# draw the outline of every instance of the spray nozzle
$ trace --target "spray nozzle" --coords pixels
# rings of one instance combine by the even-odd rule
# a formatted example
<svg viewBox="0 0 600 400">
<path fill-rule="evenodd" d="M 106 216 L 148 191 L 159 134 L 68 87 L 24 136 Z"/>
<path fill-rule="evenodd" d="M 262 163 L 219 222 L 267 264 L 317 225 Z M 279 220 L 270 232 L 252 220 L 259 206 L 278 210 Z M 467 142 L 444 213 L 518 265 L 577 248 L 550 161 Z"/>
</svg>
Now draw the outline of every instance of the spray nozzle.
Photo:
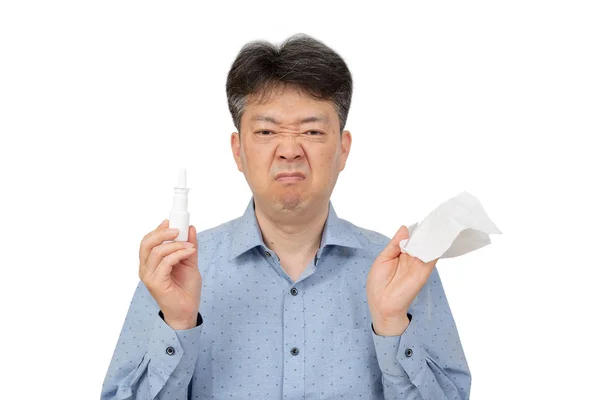
<svg viewBox="0 0 600 400">
<path fill-rule="evenodd" d="M 177 188 L 186 188 L 186 168 L 181 168 L 179 174 L 179 176 Z"/>
<path fill-rule="evenodd" d="M 189 188 L 187 188 L 186 177 L 186 169 L 181 167 L 179 174 L 177 185 L 174 190 L 173 202 L 169 219 L 169 227 L 179 229 L 179 234 L 175 240 L 176 241 L 188 241 L 189 219 L 189 212 L 187 211 L 188 201 L 188 194 Z"/>
</svg>

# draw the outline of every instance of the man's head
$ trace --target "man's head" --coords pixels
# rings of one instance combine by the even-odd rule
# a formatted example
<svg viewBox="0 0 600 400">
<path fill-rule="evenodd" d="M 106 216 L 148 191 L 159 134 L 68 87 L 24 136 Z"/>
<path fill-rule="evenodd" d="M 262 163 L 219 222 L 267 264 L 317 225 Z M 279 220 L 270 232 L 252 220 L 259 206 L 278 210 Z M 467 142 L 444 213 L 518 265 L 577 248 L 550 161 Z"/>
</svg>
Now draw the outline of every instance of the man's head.
<svg viewBox="0 0 600 400">
<path fill-rule="evenodd" d="M 226 88 L 228 101 L 234 124 L 238 131 L 231 135 L 232 151 L 239 170 L 243 172 L 257 202 L 274 210 L 287 210 L 300 214 L 305 210 L 328 203 L 339 174 L 344 167 L 351 145 L 351 134 L 344 129 L 351 102 L 352 88 L 351 75 L 343 59 L 326 45 L 306 35 L 294 35 L 282 43 L 279 47 L 264 41 L 251 42 L 242 48 L 229 71 Z M 280 174 L 291 174 L 295 176 L 285 177 Z"/>
</svg>

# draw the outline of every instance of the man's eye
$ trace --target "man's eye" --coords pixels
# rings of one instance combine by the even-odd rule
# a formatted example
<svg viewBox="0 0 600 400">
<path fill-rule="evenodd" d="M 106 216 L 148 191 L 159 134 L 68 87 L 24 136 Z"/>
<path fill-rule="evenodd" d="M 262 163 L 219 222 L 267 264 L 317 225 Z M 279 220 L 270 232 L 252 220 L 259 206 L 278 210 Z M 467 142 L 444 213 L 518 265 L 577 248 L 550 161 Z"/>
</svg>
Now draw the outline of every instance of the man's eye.
<svg viewBox="0 0 600 400">
<path fill-rule="evenodd" d="M 304 132 L 311 136 L 315 136 L 320 135 L 323 133 L 319 131 L 315 131 L 314 130 L 310 131 Z"/>
<path fill-rule="evenodd" d="M 268 135 L 272 133 L 272 131 L 267 130 L 264 130 L 256 132 L 260 134 L 260 135 L 264 135 L 264 136 Z"/>
</svg>

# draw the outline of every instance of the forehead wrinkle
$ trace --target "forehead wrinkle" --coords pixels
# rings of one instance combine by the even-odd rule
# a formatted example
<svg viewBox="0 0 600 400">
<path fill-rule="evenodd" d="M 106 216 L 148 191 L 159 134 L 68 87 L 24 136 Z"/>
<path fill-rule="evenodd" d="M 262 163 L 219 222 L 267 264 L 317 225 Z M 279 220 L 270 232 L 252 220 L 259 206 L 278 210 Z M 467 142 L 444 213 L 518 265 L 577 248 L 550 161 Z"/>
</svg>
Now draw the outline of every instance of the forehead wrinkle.
<svg viewBox="0 0 600 400">
<path fill-rule="evenodd" d="M 320 115 L 301 118 L 296 121 L 294 125 L 300 125 L 315 122 L 320 122 L 326 125 L 330 124 L 329 123 L 329 118 L 325 115 L 320 114 Z M 272 123 L 278 125 L 282 125 L 282 123 L 275 118 L 270 116 L 262 115 L 256 115 L 250 120 L 255 121 L 263 121 Z"/>
</svg>

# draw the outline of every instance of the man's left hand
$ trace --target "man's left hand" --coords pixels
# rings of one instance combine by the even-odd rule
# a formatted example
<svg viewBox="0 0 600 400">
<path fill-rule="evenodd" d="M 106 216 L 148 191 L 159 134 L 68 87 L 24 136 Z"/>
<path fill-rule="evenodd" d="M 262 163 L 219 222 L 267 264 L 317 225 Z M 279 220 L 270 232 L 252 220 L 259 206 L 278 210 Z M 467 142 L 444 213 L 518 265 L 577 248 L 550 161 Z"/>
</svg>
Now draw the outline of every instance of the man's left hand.
<svg viewBox="0 0 600 400">
<path fill-rule="evenodd" d="M 400 248 L 400 241 L 409 238 L 408 228 L 403 225 L 394 236 L 390 242 L 375 260 L 368 275 L 366 286 L 368 303 L 375 333 L 382 336 L 397 336 L 402 334 L 409 324 L 408 311 L 410 305 L 427 281 L 438 260 L 438 259 L 425 263 L 419 259 L 402 252 Z"/>
</svg>

